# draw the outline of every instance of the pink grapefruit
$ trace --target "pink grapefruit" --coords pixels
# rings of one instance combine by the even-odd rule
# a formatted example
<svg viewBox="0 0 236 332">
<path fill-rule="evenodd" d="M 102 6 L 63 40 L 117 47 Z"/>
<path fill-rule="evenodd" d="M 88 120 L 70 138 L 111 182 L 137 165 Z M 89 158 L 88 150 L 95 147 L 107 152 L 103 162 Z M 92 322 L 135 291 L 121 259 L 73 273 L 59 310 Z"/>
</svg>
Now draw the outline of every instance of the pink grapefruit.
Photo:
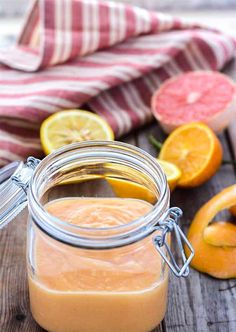
<svg viewBox="0 0 236 332">
<path fill-rule="evenodd" d="M 225 75 L 218 72 L 204 71 L 195 71 L 179 75 L 166 81 L 154 94 L 152 98 L 152 112 L 161 125 L 164 130 L 169 133 L 179 126 L 190 122 L 194 122 L 198 121 L 203 122 L 213 129 L 216 132 L 220 132 L 225 129 L 236 114 L 236 84 Z"/>
</svg>

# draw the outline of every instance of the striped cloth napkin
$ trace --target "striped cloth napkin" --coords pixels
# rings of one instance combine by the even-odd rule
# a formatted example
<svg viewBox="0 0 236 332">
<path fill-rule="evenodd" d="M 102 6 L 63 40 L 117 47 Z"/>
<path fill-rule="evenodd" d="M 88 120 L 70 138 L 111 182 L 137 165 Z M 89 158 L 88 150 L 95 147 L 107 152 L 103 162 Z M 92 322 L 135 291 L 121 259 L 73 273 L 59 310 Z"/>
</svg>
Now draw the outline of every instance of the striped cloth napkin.
<svg viewBox="0 0 236 332">
<path fill-rule="evenodd" d="M 42 156 L 38 133 L 40 124 L 48 115 L 63 109 L 77 108 L 84 105 L 105 118 L 110 124 L 118 137 L 151 120 L 150 99 L 152 94 L 164 80 L 179 73 L 191 70 L 219 70 L 233 57 L 236 46 L 234 39 L 217 31 L 185 22 L 167 15 L 117 3 L 88 0 L 40 0 L 34 2 L 30 10 L 17 43 L 13 48 L 0 50 L 0 166 L 16 159 L 23 159 L 29 155 Z"/>
</svg>

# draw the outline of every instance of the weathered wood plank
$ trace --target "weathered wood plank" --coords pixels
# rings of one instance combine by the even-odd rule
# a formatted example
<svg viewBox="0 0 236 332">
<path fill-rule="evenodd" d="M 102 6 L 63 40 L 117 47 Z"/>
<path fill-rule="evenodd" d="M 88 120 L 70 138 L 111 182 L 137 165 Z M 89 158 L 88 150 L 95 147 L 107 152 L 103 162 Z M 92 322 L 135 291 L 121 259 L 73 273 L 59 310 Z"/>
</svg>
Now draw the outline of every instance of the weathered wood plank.
<svg viewBox="0 0 236 332">
<path fill-rule="evenodd" d="M 189 277 L 185 279 L 178 279 L 172 275 L 170 276 L 169 299 L 168 309 L 165 322 L 167 332 L 205 332 L 207 331 L 212 332 L 219 331 L 223 332 L 236 331 L 236 325 L 235 313 L 236 303 L 236 285 L 235 281 L 225 281 L 217 280 L 191 269 L 191 273 Z M 190 190 L 181 190 L 177 189 L 172 195 L 172 206 L 178 206 L 182 208 L 184 212 L 184 216 L 182 222 L 182 226 L 186 233 L 194 215 L 201 205 L 222 189 L 234 183 L 235 179 L 233 167 L 224 165 L 221 168 L 218 173 L 207 183 L 198 188 Z M 137 135 L 137 145 L 155 156 L 158 154 L 150 145 L 147 140 L 148 135 L 152 134 L 161 140 L 164 137 L 162 132 L 155 123 L 149 127 L 139 131 Z M 230 159 L 229 151 L 225 135 L 220 136 L 224 149 L 224 159 Z"/>
</svg>

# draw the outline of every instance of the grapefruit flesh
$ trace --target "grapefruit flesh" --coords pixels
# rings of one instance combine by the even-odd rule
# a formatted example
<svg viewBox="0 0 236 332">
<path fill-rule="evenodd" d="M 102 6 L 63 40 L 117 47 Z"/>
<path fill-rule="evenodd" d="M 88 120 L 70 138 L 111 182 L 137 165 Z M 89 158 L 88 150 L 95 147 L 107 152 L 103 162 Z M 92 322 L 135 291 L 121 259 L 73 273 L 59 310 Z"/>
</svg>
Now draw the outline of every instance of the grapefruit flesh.
<svg viewBox="0 0 236 332">
<path fill-rule="evenodd" d="M 161 125 L 164 130 L 169 133 L 181 125 L 191 122 L 201 121 L 208 125 L 216 132 L 220 132 L 227 127 L 229 123 L 236 114 L 236 86 L 234 82 L 230 80 L 227 76 L 218 72 L 198 71 L 186 73 L 170 79 L 163 84 L 152 97 L 152 112 Z"/>
</svg>

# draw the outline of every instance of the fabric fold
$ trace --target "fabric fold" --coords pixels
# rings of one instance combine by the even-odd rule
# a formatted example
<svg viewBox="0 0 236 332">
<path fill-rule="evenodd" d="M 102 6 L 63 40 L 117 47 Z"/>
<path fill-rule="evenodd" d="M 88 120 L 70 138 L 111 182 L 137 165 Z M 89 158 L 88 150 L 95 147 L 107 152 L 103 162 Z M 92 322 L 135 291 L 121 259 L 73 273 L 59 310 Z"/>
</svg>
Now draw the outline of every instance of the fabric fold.
<svg viewBox="0 0 236 332">
<path fill-rule="evenodd" d="M 165 79 L 189 70 L 219 70 L 234 56 L 236 45 L 235 39 L 215 30 L 188 23 L 165 14 L 152 12 L 123 4 L 90 0 L 40 0 L 34 2 L 28 15 L 17 43 L 10 49 L 0 50 L 0 165 L 15 159 L 23 159 L 29 155 L 40 156 L 41 152 L 38 136 L 38 129 L 42 121 L 51 114 L 60 110 L 82 107 L 80 106 L 85 105 L 105 118 L 111 125 L 118 137 L 151 120 L 150 101 L 151 95 Z M 32 143 L 25 138 L 33 134 Z"/>
</svg>

